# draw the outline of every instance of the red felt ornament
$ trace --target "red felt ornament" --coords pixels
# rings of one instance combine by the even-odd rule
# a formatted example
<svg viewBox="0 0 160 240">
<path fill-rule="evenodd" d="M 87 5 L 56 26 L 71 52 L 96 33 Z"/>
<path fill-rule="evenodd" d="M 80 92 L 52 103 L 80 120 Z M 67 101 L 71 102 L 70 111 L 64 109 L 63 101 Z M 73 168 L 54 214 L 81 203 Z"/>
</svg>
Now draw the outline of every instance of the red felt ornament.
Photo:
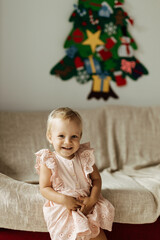
<svg viewBox="0 0 160 240">
<path fill-rule="evenodd" d="M 75 17 L 76 16 L 76 12 L 75 11 L 72 13 L 72 17 Z"/>
<path fill-rule="evenodd" d="M 82 70 L 84 67 L 84 63 L 80 57 L 78 55 L 74 60 L 75 65 L 77 70 Z"/>
<path fill-rule="evenodd" d="M 87 22 L 83 21 L 82 24 L 82 26 L 86 26 L 87 24 Z"/>
<path fill-rule="evenodd" d="M 76 43 L 80 43 L 84 40 L 84 36 L 83 32 L 79 29 L 78 28 L 73 32 L 72 37 L 73 41 Z"/>
<path fill-rule="evenodd" d="M 123 86 L 127 84 L 126 79 L 122 76 L 122 72 L 120 71 L 116 71 L 115 73 L 114 71 L 114 75 L 116 82 L 117 86 L 120 86 L 118 87 Z"/>
<path fill-rule="evenodd" d="M 115 1 L 114 9 L 115 8 L 123 8 L 123 3 L 119 2 L 120 1 Z"/>
<path fill-rule="evenodd" d="M 113 37 L 109 38 L 106 40 L 105 48 L 106 47 L 108 49 L 110 49 L 116 44 L 117 40 Z"/>
<path fill-rule="evenodd" d="M 105 48 L 104 46 L 101 46 L 103 45 L 97 47 L 96 50 L 97 53 L 100 58 L 104 61 L 105 61 L 111 58 L 112 57 L 112 53 L 110 51 L 111 47 L 112 49 L 113 47 L 116 43 L 117 42 L 115 38 L 113 37 L 109 38 L 106 40 Z"/>
<path fill-rule="evenodd" d="M 112 53 L 109 51 L 103 46 L 100 46 L 96 48 L 96 51 L 99 57 L 104 61 L 105 61 L 111 58 L 112 57 Z"/>
</svg>

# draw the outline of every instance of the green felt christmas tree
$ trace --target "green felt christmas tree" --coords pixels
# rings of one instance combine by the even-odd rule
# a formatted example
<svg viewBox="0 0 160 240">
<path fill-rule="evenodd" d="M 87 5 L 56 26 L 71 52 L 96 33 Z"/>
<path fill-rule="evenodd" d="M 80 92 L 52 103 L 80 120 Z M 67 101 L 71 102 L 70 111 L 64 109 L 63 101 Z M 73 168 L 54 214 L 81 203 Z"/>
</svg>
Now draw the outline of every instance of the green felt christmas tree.
<svg viewBox="0 0 160 240">
<path fill-rule="evenodd" d="M 109 97 L 118 98 L 117 94 L 112 90 L 111 85 L 113 81 L 118 87 L 127 85 L 126 77 L 129 76 L 131 79 L 136 80 L 144 74 L 148 74 L 147 70 L 138 59 L 134 57 L 134 51 L 138 48 L 133 38 L 128 31 L 128 24 L 133 25 L 133 21 L 124 10 L 124 0 L 117 1 L 113 0 L 79 0 L 78 5 L 74 5 L 74 10 L 70 17 L 69 21 L 73 23 L 73 27 L 64 44 L 64 48 L 66 49 L 66 56 L 52 68 L 50 74 L 59 76 L 63 80 L 68 80 L 75 76 L 79 83 L 83 84 L 89 81 L 92 81 L 92 89 L 88 96 L 88 99 L 94 98 L 98 99 L 102 98 L 106 101 Z"/>
</svg>

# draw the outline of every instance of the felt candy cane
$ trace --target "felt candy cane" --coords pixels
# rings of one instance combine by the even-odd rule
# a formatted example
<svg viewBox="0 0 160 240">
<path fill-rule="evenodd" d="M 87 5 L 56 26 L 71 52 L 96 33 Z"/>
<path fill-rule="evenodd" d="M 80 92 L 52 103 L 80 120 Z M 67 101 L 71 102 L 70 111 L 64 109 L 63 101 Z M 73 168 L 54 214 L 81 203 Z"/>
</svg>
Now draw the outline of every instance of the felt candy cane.
<svg viewBox="0 0 160 240">
<path fill-rule="evenodd" d="M 90 8 L 89 13 L 89 18 L 92 25 L 95 25 L 99 23 L 99 20 L 97 19 L 94 20 L 92 10 Z"/>
</svg>

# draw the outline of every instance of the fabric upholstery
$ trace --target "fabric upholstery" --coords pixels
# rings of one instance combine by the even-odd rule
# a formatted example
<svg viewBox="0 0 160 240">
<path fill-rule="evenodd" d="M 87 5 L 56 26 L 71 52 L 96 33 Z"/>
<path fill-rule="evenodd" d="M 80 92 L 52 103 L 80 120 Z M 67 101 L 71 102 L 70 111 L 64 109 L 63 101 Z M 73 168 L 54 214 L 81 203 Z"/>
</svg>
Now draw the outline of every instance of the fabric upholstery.
<svg viewBox="0 0 160 240">
<path fill-rule="evenodd" d="M 160 214 L 160 149 L 159 145 L 160 139 L 160 107 L 139 107 L 107 105 L 107 106 L 95 109 L 78 110 L 83 119 L 83 132 L 82 143 L 90 141 L 91 147 L 95 148 L 95 152 L 96 164 L 101 172 L 102 182 L 102 193 L 114 206 L 116 210 L 115 222 L 138 224 L 154 222 Z M 43 218 L 42 207 L 44 203 L 44 198 L 39 194 L 38 176 L 35 170 L 35 157 L 34 153 L 43 148 L 50 148 L 45 136 L 46 132 L 46 124 L 49 112 L 0 112 L 0 195 L 1 199 L 0 204 L 0 227 L 20 230 L 35 231 L 48 231 Z"/>
<path fill-rule="evenodd" d="M 130 166 L 131 168 L 138 169 L 144 167 L 151 166 L 154 164 L 160 164 L 160 153 L 159 149 L 160 137 L 160 107 L 144 107 L 110 106 L 106 106 L 105 110 L 106 128 L 104 129 L 106 134 L 106 142 L 107 154 L 111 169 L 114 170 L 118 169 L 122 169 L 124 165 Z"/>
</svg>

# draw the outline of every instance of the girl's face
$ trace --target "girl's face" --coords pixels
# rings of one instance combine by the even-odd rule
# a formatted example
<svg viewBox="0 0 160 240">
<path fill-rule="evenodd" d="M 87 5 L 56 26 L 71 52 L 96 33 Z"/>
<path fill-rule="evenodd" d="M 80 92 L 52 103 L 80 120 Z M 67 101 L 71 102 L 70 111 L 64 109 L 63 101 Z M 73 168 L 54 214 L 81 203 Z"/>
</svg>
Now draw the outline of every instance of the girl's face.
<svg viewBox="0 0 160 240">
<path fill-rule="evenodd" d="M 71 159 L 74 157 L 74 153 L 79 149 L 81 136 L 82 132 L 82 127 L 80 123 L 77 122 L 79 121 L 67 119 L 55 118 L 54 120 L 53 118 L 51 132 L 49 138 L 54 148 L 56 153 L 57 153 L 61 156 L 67 159 Z"/>
</svg>

